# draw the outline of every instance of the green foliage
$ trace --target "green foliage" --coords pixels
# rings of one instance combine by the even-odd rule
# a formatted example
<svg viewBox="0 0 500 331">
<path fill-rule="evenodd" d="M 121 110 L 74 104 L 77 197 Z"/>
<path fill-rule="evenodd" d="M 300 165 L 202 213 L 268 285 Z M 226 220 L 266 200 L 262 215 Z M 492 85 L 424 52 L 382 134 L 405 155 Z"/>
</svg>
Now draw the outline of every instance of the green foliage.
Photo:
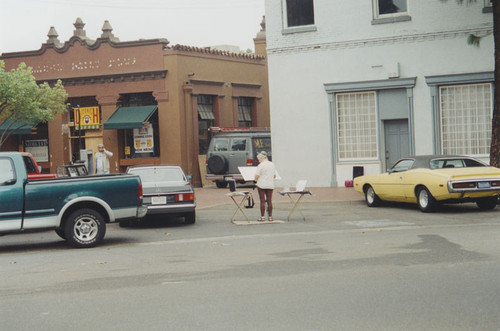
<svg viewBox="0 0 500 331">
<path fill-rule="evenodd" d="M 36 124 L 53 120 L 55 115 L 65 112 L 67 109 L 65 102 L 68 96 L 60 80 L 51 88 L 48 83 L 37 84 L 35 78 L 32 74 L 32 68 L 23 63 L 19 64 L 18 68 L 7 72 L 5 70 L 5 63 L 0 60 L 0 124 L 9 119 L 11 123 Z M 0 146 L 4 143 L 8 136 L 15 131 L 15 127 L 11 130 L 6 130 L 0 137 Z"/>
</svg>

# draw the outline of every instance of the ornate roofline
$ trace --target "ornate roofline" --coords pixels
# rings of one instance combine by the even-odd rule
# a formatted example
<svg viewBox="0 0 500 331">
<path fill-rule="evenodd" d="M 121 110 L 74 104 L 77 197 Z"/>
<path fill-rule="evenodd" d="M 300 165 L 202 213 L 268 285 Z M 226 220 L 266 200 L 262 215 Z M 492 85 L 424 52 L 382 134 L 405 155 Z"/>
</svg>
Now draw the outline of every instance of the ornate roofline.
<svg viewBox="0 0 500 331">
<path fill-rule="evenodd" d="M 50 43 L 44 43 L 39 50 L 5 53 L 1 54 L 0 59 L 13 58 L 18 57 L 39 56 L 45 53 L 49 49 L 54 49 L 58 53 L 64 53 L 77 42 L 79 42 L 91 50 L 97 50 L 102 44 L 106 43 L 115 48 L 136 47 L 154 45 L 161 45 L 165 48 L 170 42 L 166 39 L 147 39 L 134 41 L 118 42 L 114 42 L 107 38 L 99 38 L 94 41 L 88 41 L 77 36 L 73 36 L 60 47 Z"/>
</svg>

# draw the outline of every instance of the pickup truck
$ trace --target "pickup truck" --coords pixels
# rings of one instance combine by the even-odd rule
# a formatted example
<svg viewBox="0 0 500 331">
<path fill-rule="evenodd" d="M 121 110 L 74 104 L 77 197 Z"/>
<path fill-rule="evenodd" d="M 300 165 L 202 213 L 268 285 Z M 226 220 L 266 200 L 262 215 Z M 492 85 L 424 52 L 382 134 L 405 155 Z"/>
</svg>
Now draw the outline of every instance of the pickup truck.
<svg viewBox="0 0 500 331">
<path fill-rule="evenodd" d="M 106 223 L 116 222 L 144 217 L 147 212 L 147 207 L 143 205 L 142 196 L 142 184 L 139 176 L 133 175 L 115 174 L 96 176 L 68 177 L 45 179 L 29 180 L 28 175 L 22 153 L 16 152 L 0 152 L 0 235 L 43 230 L 53 230 L 72 246 L 77 248 L 94 247 L 103 240 L 106 230 Z"/>
</svg>

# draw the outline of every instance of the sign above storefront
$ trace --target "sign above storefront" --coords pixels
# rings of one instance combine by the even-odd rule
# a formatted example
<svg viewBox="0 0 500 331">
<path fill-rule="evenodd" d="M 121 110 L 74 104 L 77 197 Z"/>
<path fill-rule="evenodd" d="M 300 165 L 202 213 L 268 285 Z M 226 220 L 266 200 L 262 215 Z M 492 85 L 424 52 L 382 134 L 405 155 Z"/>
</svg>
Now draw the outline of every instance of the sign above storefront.
<svg viewBox="0 0 500 331">
<path fill-rule="evenodd" d="M 94 107 L 88 107 L 74 108 L 75 129 L 80 129 L 80 125 L 82 130 L 91 129 L 99 129 L 100 122 L 100 118 L 99 105 Z"/>
</svg>

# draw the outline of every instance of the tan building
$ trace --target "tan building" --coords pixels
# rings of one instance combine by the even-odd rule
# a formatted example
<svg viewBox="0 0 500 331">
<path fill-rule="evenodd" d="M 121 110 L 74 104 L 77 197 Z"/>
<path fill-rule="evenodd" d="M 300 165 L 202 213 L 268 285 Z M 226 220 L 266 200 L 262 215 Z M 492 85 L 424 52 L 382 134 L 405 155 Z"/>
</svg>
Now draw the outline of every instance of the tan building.
<svg viewBox="0 0 500 331">
<path fill-rule="evenodd" d="M 170 46 L 167 39 L 157 39 L 122 42 L 114 36 L 109 22 L 105 21 L 100 38 L 93 40 L 86 36 L 82 19 L 77 19 L 73 36 L 68 41 L 61 43 L 54 28 L 50 29 L 47 42 L 38 50 L 1 54 L 0 59 L 6 63 L 6 71 L 15 68 L 21 61 L 33 68 L 33 73 L 38 82 L 54 82 L 60 78 L 69 95 L 69 112 L 57 117 L 50 123 L 37 125 L 35 133 L 30 134 L 29 128 L 12 137 L 2 150 L 25 150 L 33 152 L 46 172 L 55 172 L 58 166 L 80 158 L 80 150 L 86 150 L 90 156 L 97 151 L 97 144 L 102 143 L 114 154 L 111 160 L 111 172 L 123 172 L 127 166 L 142 164 L 180 164 L 188 174 L 193 174 L 193 183 L 198 186 L 202 183 L 204 158 L 199 156 L 205 153 L 210 137 L 209 126 L 270 126 L 267 69 L 265 54 L 265 27 L 263 21 L 262 28 L 255 39 L 256 54 L 242 54 L 180 45 Z"/>
</svg>

